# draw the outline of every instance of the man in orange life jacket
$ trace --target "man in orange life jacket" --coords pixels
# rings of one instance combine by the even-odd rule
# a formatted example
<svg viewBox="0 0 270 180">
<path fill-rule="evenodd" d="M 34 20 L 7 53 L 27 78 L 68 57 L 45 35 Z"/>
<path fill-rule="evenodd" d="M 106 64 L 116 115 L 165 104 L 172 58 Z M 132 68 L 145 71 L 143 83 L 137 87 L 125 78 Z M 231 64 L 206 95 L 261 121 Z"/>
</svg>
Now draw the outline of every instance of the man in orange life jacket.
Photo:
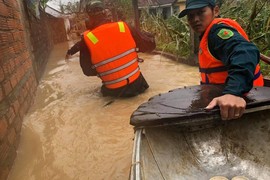
<svg viewBox="0 0 270 180">
<path fill-rule="evenodd" d="M 138 95 L 143 92 L 149 87 L 140 70 L 138 63 L 138 51 L 143 52 L 149 52 L 155 49 L 156 44 L 155 43 L 154 36 L 149 33 L 143 33 L 121 21 L 117 22 L 111 22 L 111 18 L 106 17 L 104 6 L 100 1 L 93 1 L 88 5 L 86 7 L 86 11 L 89 15 L 91 30 L 84 32 L 80 45 L 80 63 L 83 73 L 87 76 L 98 76 L 102 81 L 101 93 L 105 96 L 129 97 Z"/>
<path fill-rule="evenodd" d="M 225 84 L 225 88 L 222 96 L 213 99 L 205 109 L 211 109 L 219 105 L 222 119 L 225 120 L 236 119 L 242 116 L 246 106 L 246 102 L 243 98 L 250 90 L 253 86 L 263 86 L 263 78 L 260 72 L 259 61 L 259 52 L 256 46 L 250 42 L 247 35 L 237 22 L 227 18 L 219 18 L 219 7 L 215 4 L 215 0 L 186 0 L 186 8 L 180 13 L 178 17 L 181 18 L 187 15 L 187 19 L 189 24 L 194 31 L 200 35 L 199 55 L 199 68 L 201 75 L 201 84 Z"/>
<path fill-rule="evenodd" d="M 73 55 L 80 51 L 81 42 L 79 41 L 76 43 L 69 49 L 68 50 L 65 57 L 65 61 L 68 62 L 72 55 Z M 108 9 L 104 9 L 104 13 L 106 17 L 106 19 L 109 19 L 107 20 L 112 21 L 113 17 L 112 19 L 112 14 L 110 10 Z M 89 18 L 85 19 L 85 26 L 87 30 L 91 30 L 93 27 L 91 25 Z"/>
</svg>

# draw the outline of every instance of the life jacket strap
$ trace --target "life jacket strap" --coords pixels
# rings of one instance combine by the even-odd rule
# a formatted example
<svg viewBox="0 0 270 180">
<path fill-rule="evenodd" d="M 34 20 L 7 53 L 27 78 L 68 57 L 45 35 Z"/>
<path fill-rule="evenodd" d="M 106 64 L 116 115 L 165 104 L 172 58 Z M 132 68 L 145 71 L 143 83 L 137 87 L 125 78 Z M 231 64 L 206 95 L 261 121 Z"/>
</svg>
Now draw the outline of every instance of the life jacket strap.
<svg viewBox="0 0 270 180">
<path fill-rule="evenodd" d="M 219 66 L 221 67 L 207 68 L 201 68 L 200 66 L 199 71 L 202 73 L 209 74 L 219 72 L 223 72 L 228 70 L 226 66 Z"/>
<path fill-rule="evenodd" d="M 261 71 L 257 72 L 254 76 L 254 80 L 258 79 L 260 77 L 261 73 Z"/>
</svg>

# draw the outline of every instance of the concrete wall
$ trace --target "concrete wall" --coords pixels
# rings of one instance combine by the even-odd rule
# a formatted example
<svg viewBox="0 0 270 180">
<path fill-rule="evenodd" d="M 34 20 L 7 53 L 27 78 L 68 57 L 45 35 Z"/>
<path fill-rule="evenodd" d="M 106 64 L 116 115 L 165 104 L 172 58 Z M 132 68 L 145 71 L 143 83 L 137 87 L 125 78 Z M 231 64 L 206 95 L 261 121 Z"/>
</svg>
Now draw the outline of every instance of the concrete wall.
<svg viewBox="0 0 270 180">
<path fill-rule="evenodd" d="M 41 78 L 46 66 L 48 58 L 53 46 L 52 30 L 49 25 L 54 22 L 49 23 L 52 19 L 48 20 L 48 15 L 41 11 L 40 20 L 29 13 L 28 12 L 24 1 L 10 0 L 0 0 L 0 180 L 6 179 L 16 157 L 16 150 L 19 143 L 22 124 L 23 119 L 33 102 L 39 79 Z M 61 40 L 57 40 L 56 42 L 67 40 L 63 37 Z M 67 37 L 64 33 L 62 36 Z"/>
</svg>

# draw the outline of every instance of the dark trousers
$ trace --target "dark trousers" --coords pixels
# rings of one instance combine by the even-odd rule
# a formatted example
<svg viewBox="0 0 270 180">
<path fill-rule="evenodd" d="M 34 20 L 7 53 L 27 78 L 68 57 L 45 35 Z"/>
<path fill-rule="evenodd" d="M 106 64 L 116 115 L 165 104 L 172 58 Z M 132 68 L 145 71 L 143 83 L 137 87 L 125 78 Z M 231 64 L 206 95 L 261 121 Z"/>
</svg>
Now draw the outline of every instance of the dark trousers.
<svg viewBox="0 0 270 180">
<path fill-rule="evenodd" d="M 139 94 L 144 92 L 145 90 L 149 88 L 149 86 L 145 79 L 144 78 L 142 74 L 140 74 L 140 76 L 133 82 L 123 87 L 115 89 L 111 89 L 107 88 L 103 85 L 101 88 L 101 92 L 103 95 L 104 96 L 124 97 L 130 97 L 135 96 Z"/>
</svg>

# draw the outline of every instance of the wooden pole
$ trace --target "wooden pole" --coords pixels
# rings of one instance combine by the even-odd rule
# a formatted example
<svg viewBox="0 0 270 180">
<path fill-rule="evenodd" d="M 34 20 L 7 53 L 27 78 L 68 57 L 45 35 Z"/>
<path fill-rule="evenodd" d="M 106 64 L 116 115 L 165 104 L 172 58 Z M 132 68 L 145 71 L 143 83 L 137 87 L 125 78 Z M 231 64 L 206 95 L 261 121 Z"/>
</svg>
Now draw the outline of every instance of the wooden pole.
<svg viewBox="0 0 270 180">
<path fill-rule="evenodd" d="M 139 30 L 140 29 L 139 16 L 138 4 L 138 0 L 132 0 L 133 7 L 134 11 L 134 21 L 135 27 Z"/>
<path fill-rule="evenodd" d="M 260 59 L 266 63 L 270 65 L 270 57 L 268 57 L 262 54 L 260 54 Z"/>
</svg>

